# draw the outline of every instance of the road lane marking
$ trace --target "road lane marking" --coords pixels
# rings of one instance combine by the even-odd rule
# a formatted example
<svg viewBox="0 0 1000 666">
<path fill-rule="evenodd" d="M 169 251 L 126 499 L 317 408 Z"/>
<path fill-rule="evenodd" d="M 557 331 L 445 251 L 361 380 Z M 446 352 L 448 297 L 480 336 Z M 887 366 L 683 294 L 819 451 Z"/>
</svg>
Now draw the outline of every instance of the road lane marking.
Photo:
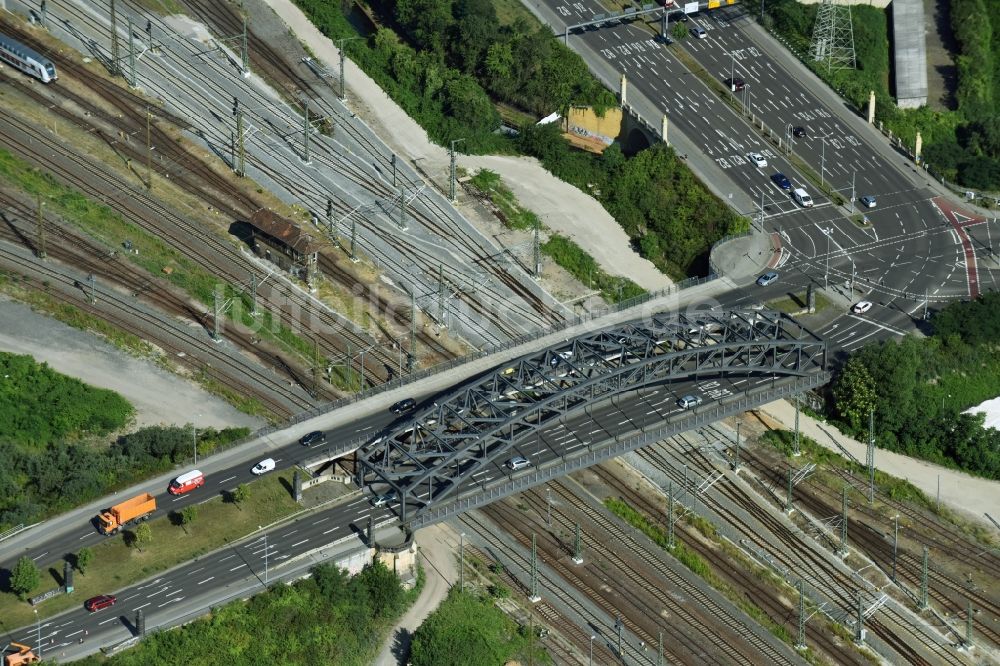
<svg viewBox="0 0 1000 666">
<path fill-rule="evenodd" d="M 215 577 L 213 576 L 197 583 L 199 586 L 204 584 L 214 579 Z"/>
<path fill-rule="evenodd" d="M 309 539 L 308 538 L 291 545 L 290 548 L 293 548 L 297 546 L 305 543 L 308 542 Z"/>
<path fill-rule="evenodd" d="M 245 564 L 241 564 L 229 570 L 231 572 L 238 570 L 238 569 L 243 567 L 247 565 Z"/>
<path fill-rule="evenodd" d="M 225 483 L 227 483 L 226 482 L 234 479 L 237 478 L 235 475 L 233 476 L 231 476 L 216 483 L 220 484 Z"/>
</svg>

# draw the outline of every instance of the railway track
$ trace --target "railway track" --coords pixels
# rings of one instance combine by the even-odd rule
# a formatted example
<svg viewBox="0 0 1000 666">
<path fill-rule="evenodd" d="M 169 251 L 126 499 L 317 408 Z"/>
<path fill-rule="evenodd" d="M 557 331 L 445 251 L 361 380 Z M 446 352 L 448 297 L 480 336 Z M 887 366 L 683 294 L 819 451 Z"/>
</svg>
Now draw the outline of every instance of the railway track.
<svg viewBox="0 0 1000 666">
<path fill-rule="evenodd" d="M 188 345 L 178 345 L 176 350 L 185 352 L 175 360 L 195 359 L 190 356 L 193 347 L 213 356 L 218 345 L 208 337 L 211 330 L 209 314 L 169 284 L 132 265 L 123 264 L 119 259 L 119 254 L 85 236 L 47 220 L 45 224 L 48 240 L 46 250 L 48 256 L 68 265 L 117 284 L 116 290 L 123 290 L 136 300 L 127 311 L 136 313 L 139 300 L 175 318 L 177 329 L 186 333 L 190 328 L 181 320 L 191 320 L 199 325 L 200 335 L 187 337 Z M 276 416 L 285 417 L 314 405 L 308 397 L 288 388 L 287 381 L 280 376 L 255 371 L 249 361 L 246 367 L 237 374 L 230 372 L 219 378 L 226 386 L 239 385 L 246 389 L 246 395 L 256 398 L 271 409 Z M 28 239 L 36 236 L 35 211 L 23 202 L 0 192 L 0 200 L 7 214 L 6 224 L 0 227 L 0 237 L 17 246 L 31 245 L 31 251 L 38 251 Z M 137 330 L 133 321 L 129 331 L 155 342 L 160 348 L 170 348 L 169 340 L 164 338 L 162 326 Z M 238 330 L 227 331 L 226 339 L 240 347 L 252 347 L 251 336 Z M 265 345 L 257 345 L 256 356 L 279 368 L 283 361 Z M 30 229 L 18 224 L 18 219 L 32 221 Z M 220 372 L 231 368 L 214 364 L 214 369 Z M 253 378 L 252 382 L 240 382 L 246 374 Z"/>
<path fill-rule="evenodd" d="M 539 535 L 539 546 L 548 565 L 556 570 L 565 582 L 584 592 L 611 617 L 620 612 L 629 631 L 649 646 L 654 646 L 661 630 L 669 647 L 668 662 L 695 663 L 761 663 L 762 656 L 770 663 L 798 663 L 750 632 L 740 630 L 747 624 L 671 568 L 677 564 L 667 562 L 663 554 L 648 551 L 640 555 L 630 555 L 644 549 L 642 545 L 621 536 L 620 528 L 601 510 L 595 509 L 560 483 L 552 488 L 563 502 L 552 506 L 553 528 L 533 518 L 546 514 L 545 499 L 535 492 L 518 495 L 518 508 L 502 503 L 492 505 L 485 510 L 486 515 L 526 547 L 530 544 L 530 531 Z M 578 517 L 570 518 L 562 505 L 583 514 L 587 534 L 602 541 L 599 546 L 589 547 L 584 568 L 569 565 L 566 544 L 555 537 L 556 533 L 571 534 Z M 671 618 L 667 626 L 660 625 L 656 619 Z M 649 583 L 661 576 L 666 584 Z M 616 572 L 614 581 L 608 578 L 608 570 Z M 598 584 L 583 579 L 593 579 L 596 574 Z M 546 596 L 551 588 L 545 587 Z"/>
<path fill-rule="evenodd" d="M 802 541 L 754 500 L 738 490 L 734 484 L 720 483 L 713 484 L 712 489 L 757 522 L 758 526 L 740 530 L 743 538 L 771 559 L 822 591 L 823 595 L 838 604 L 845 619 L 853 616 L 850 610 L 856 607 L 856 597 L 849 592 L 858 589 L 858 583 Z M 965 663 L 950 647 L 941 645 L 919 631 L 908 631 L 909 640 L 905 639 L 876 616 L 866 620 L 865 625 L 909 663 Z M 736 514 L 711 494 L 701 494 L 701 501 L 724 521 L 738 529 L 746 523 L 746 518 Z M 685 449 L 685 459 L 697 469 L 715 471 L 715 467 L 694 442 L 683 435 L 675 439 Z M 675 463 L 662 455 L 648 449 L 641 452 L 643 458 L 681 485 L 683 481 Z M 882 606 L 882 611 L 895 627 L 907 628 L 910 622 L 889 605 Z M 941 661 L 929 662 L 910 642 L 916 642 Z"/>
<path fill-rule="evenodd" d="M 212 104 L 198 113 L 185 106 L 185 102 L 167 92 L 163 93 L 169 103 L 194 117 L 203 117 L 211 113 L 220 118 L 228 113 L 220 110 L 229 107 L 231 97 L 220 95 L 218 86 L 222 81 L 236 78 L 228 61 L 223 64 L 210 57 L 201 59 L 195 53 L 195 45 L 186 40 L 175 38 L 170 44 L 178 48 L 177 58 L 170 62 L 170 67 L 182 69 L 183 78 L 177 85 L 193 87 L 201 104 Z M 278 169 L 265 169 L 264 176 L 290 185 L 292 192 L 306 203 L 306 207 L 315 210 L 329 199 L 334 199 L 339 211 L 347 210 L 352 197 L 345 194 L 340 202 L 328 192 L 317 192 L 313 189 L 303 189 L 303 178 L 289 184 L 285 171 L 298 172 L 301 167 L 301 159 L 282 141 L 272 141 L 270 145 L 262 143 L 280 164 Z M 521 306 L 498 292 L 488 284 L 478 286 L 476 299 L 460 289 L 457 295 L 478 312 L 493 321 L 499 312 L 519 311 Z M 382 264 L 398 275 L 413 276 L 416 268 L 436 279 L 438 263 L 427 260 L 417 252 L 416 260 L 406 266 L 395 259 L 382 257 Z M 84 22 L 98 34 L 107 33 L 107 26 L 89 13 L 69 4 L 61 8 L 76 21 Z M 199 132 L 210 145 L 225 146 L 229 141 L 224 132 L 230 129 L 228 123 L 224 130 L 217 127 L 202 128 Z M 250 97 L 250 104 L 268 108 L 275 105 L 273 99 L 264 97 L 256 90 L 241 85 L 241 93 Z M 158 58 L 146 58 L 144 65 L 156 69 L 166 76 L 176 78 Z M 159 16 L 136 11 L 140 20 L 148 18 L 154 25 L 170 34 L 170 29 L 163 26 Z M 343 162 L 352 150 L 333 150 L 333 159 Z M 465 316 L 465 325 L 473 327 L 478 326 L 477 318 Z M 287 133 L 282 127 L 268 127 L 277 137 Z M 378 181 L 367 172 L 364 183 Z M 263 142 L 267 137 L 257 131 L 256 136 Z M 490 302 L 483 300 L 485 296 L 493 297 L 495 292 L 497 297 Z M 386 235 L 384 229 L 376 230 L 381 232 L 380 238 Z M 505 271 L 498 269 L 506 280 Z M 320 155 L 323 151 L 316 149 L 315 154 Z M 205 83 L 208 77 L 212 78 L 211 83 Z M 197 68 L 189 60 L 198 62 Z M 417 207 L 411 206 L 411 214 Z"/>
<path fill-rule="evenodd" d="M 256 386 L 260 384 L 270 385 L 275 379 L 264 371 L 248 372 L 245 365 L 217 348 L 207 345 L 204 337 L 185 326 L 175 324 L 167 317 L 143 311 L 135 307 L 134 303 L 113 290 L 99 286 L 97 300 L 99 305 L 91 304 L 80 286 L 85 282 L 85 276 L 69 277 L 53 266 L 37 260 L 26 258 L 0 242 L 0 261 L 10 269 L 26 275 L 37 275 L 52 288 L 58 289 L 62 296 L 60 300 L 103 319 L 122 330 L 135 330 L 137 320 L 144 331 L 161 332 L 146 337 L 172 357 L 183 362 L 196 371 L 204 372 L 211 378 L 247 395 L 257 397 L 267 409 L 280 416 L 287 416 L 292 410 L 285 401 L 281 401 Z"/>
<path fill-rule="evenodd" d="M 923 556 L 909 549 L 909 545 L 928 545 L 932 553 L 932 562 L 950 558 L 956 566 L 967 571 L 967 578 L 963 580 L 933 567 L 928 568 L 928 597 L 949 617 L 964 617 L 969 600 L 984 620 L 977 623 L 977 633 L 996 647 L 1000 647 L 1000 635 L 995 624 L 1000 615 L 1000 606 L 996 598 L 997 588 L 982 581 L 978 589 L 970 587 L 969 580 L 973 576 L 996 582 L 1000 558 L 957 529 L 941 524 L 933 516 L 877 493 L 878 502 L 909 518 L 913 533 L 908 539 L 900 539 L 897 555 L 896 577 L 901 587 L 911 598 L 919 587 Z M 863 502 L 853 502 L 851 509 L 861 517 L 851 522 L 848 532 L 849 539 L 875 563 L 887 578 L 892 577 L 892 537 L 892 523 L 885 513 Z M 832 515 L 840 512 L 841 494 L 823 484 L 810 483 L 796 489 L 795 501 L 817 516 Z M 756 452 L 749 455 L 748 462 L 760 478 L 776 483 L 773 457 Z M 867 494 L 867 479 L 862 480 L 845 470 L 839 470 L 837 474 L 862 495 Z"/>
<path fill-rule="evenodd" d="M 226 275 L 237 285 L 244 283 L 253 266 L 235 252 L 232 246 L 168 209 L 147 193 L 119 177 L 109 169 L 103 169 L 104 179 L 115 179 L 117 188 L 128 192 L 130 196 L 112 201 L 126 214 L 135 213 L 137 208 L 147 209 L 142 219 L 157 234 L 171 239 L 176 246 L 195 256 L 220 275 Z M 91 121 L 89 125 L 60 106 L 53 106 L 45 95 L 16 78 L 6 80 L 85 131 L 92 131 L 96 122 L 120 126 L 124 135 L 145 134 L 145 107 L 135 108 L 137 96 L 89 73 L 86 69 L 70 62 L 59 65 L 75 76 L 94 78 L 95 90 L 104 91 L 103 97 L 118 110 L 121 116 L 113 117 L 86 99 L 61 87 L 60 92 L 82 110 Z M 373 348 L 366 362 L 366 376 L 380 380 L 388 378 L 384 367 L 396 364 L 396 354 L 382 351 L 370 338 L 361 336 L 353 330 L 353 324 L 329 311 L 317 307 L 304 296 L 291 291 L 289 295 L 299 312 L 306 312 L 328 329 L 338 331 L 338 335 L 357 348 Z M 235 219 L 244 219 L 260 205 L 245 197 L 237 208 L 225 197 L 218 194 L 212 183 L 228 187 L 228 183 L 210 168 L 174 169 L 162 173 L 162 162 L 156 170 L 206 202 L 210 208 L 224 213 Z M 176 147 L 177 143 L 154 123 L 151 127 L 154 143 L 169 163 L 197 162 L 197 158 Z M 102 168 L 69 151 L 46 134 L 35 131 L 32 140 L 48 143 L 48 147 L 59 149 L 66 159 L 74 159 L 81 167 L 91 171 Z M 145 149 L 128 142 L 114 140 L 115 149 L 138 164 L 145 163 Z M 452 356 L 431 336 L 423 335 L 421 341 L 446 358 Z M 337 336 L 323 342 L 328 351 L 339 354 L 346 349 Z M 272 310 L 282 316 L 282 322 L 292 328 L 300 323 L 285 314 L 277 304 Z M 338 268 L 333 277 L 340 277 L 344 285 L 356 284 L 343 269 Z M 230 260 L 241 268 L 219 265 L 222 259 Z M 30 35 L 19 33 L 18 37 L 30 43 Z M 336 263 L 326 262 L 327 272 Z M 202 244 L 210 253 L 198 248 L 197 243 Z M 152 220 L 150 211 L 156 213 Z"/>
</svg>

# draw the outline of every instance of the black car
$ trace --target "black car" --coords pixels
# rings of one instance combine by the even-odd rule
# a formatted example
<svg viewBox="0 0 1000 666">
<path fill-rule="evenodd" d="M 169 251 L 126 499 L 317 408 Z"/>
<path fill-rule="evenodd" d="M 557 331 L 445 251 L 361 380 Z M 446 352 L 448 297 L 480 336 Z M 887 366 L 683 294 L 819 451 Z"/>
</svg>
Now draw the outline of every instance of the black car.
<svg viewBox="0 0 1000 666">
<path fill-rule="evenodd" d="M 326 434 L 321 431 L 313 431 L 304 436 L 300 439 L 300 443 L 305 446 L 310 447 L 322 444 L 326 442 Z"/>
<path fill-rule="evenodd" d="M 728 78 L 723 82 L 729 87 L 732 92 L 736 92 L 741 91 L 745 88 L 745 81 L 741 78 Z"/>
<path fill-rule="evenodd" d="M 411 398 L 407 398 L 394 404 L 390 407 L 390 411 L 397 415 L 399 415 L 413 410 L 416 406 L 415 400 Z"/>
<path fill-rule="evenodd" d="M 800 138 L 808 138 L 808 133 L 806 128 L 801 126 L 797 126 L 793 128 L 793 136 Z"/>
</svg>

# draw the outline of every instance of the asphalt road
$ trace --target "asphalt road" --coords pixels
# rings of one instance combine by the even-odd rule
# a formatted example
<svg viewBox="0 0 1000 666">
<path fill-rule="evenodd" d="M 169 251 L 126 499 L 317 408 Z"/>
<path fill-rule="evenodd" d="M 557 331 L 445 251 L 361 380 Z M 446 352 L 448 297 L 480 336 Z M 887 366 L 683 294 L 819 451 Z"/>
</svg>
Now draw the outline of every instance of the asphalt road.
<svg viewBox="0 0 1000 666">
<path fill-rule="evenodd" d="M 738 6 L 691 16 L 686 26 L 700 26 L 708 33 L 702 40 L 690 37 L 667 46 L 643 23 L 620 23 L 571 33 L 569 43 L 596 72 L 623 72 L 628 80 L 628 101 L 656 128 L 663 112 L 669 117 L 670 132 L 682 132 L 708 159 L 707 175 L 718 191 L 733 187 L 756 204 L 744 214 L 756 214 L 762 205 L 767 229 L 781 236 L 782 255 L 777 268 L 782 277 L 777 284 L 759 293 L 764 299 L 802 290 L 808 284 L 841 292 L 842 316 L 817 333 L 830 335 L 832 345 L 848 351 L 875 337 L 912 331 L 921 326 L 925 297 L 933 309 L 948 301 L 996 287 L 998 274 L 967 256 L 972 248 L 981 253 L 993 247 L 997 223 L 977 224 L 975 218 L 949 218 L 949 204 L 926 185 L 905 157 L 875 145 L 857 127 L 864 122 L 849 110 L 831 105 L 826 95 L 780 52 L 773 55 L 754 39 Z M 673 53 L 684 49 L 721 83 L 728 78 L 743 78 L 745 90 L 727 93 L 780 138 L 794 141 L 793 152 L 846 199 L 869 195 L 877 197 L 875 208 L 854 211 L 867 215 L 871 225 L 860 226 L 850 219 L 850 205 L 839 207 L 821 195 L 779 150 L 700 78 L 689 72 Z M 558 31 L 607 10 L 596 1 L 545 0 L 536 11 Z M 816 205 L 804 210 L 770 178 L 780 171 L 796 186 L 806 188 Z M 863 319 L 851 318 L 846 305 L 864 299 L 877 305 Z M 755 151 L 766 159 L 767 167 L 755 166 L 746 156 Z M 792 127 L 806 127 L 807 138 L 792 137 Z"/>
<path fill-rule="evenodd" d="M 343 538 L 361 537 L 370 516 L 377 527 L 394 521 L 396 504 L 376 509 L 371 502 L 372 494 L 352 495 L 336 506 L 313 512 L 259 536 L 209 554 L 148 581 L 119 590 L 108 589 L 104 593 L 117 595 L 118 602 L 111 608 L 91 613 L 83 609 L 83 597 L 76 609 L 11 632 L 8 639 L 38 647 L 40 632 L 43 654 L 68 650 L 74 653 L 122 641 L 134 635 L 135 612 L 143 609 L 148 629 L 173 622 L 240 592 L 258 590 L 265 581 L 265 568 L 273 571 L 313 550 Z M 599 446 L 617 433 L 682 416 L 687 412 L 677 404 L 679 397 L 690 394 L 701 396 L 706 403 L 770 383 L 770 377 L 696 379 L 638 392 L 634 400 L 609 402 L 551 424 L 532 439 L 517 446 L 511 455 L 524 455 L 536 466 L 561 459 L 589 446 Z M 60 558 L 53 553 L 76 552 L 81 546 L 104 540 L 88 525 L 73 533 L 58 535 L 28 552 L 44 570 Z M 206 487 L 176 498 L 160 495 L 158 515 L 192 502 L 201 502 L 218 487 L 230 487 L 249 478 L 250 460 L 234 467 L 218 481 L 210 477 Z M 461 489 L 464 493 L 529 471 L 513 473 L 500 462 L 482 471 Z M 329 437 L 343 436 L 346 431 L 373 430 L 394 418 L 387 414 L 329 433 Z M 276 457 L 280 468 L 291 465 L 301 445 L 293 444 Z M 51 536 L 39 531 L 40 538 Z"/>
</svg>

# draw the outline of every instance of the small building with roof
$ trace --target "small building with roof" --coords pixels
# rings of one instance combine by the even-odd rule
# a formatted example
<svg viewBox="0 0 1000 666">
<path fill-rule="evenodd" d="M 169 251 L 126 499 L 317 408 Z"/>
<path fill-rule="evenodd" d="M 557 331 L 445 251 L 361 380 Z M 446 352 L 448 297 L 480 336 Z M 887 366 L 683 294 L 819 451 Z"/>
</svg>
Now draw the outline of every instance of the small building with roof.
<svg viewBox="0 0 1000 666">
<path fill-rule="evenodd" d="M 302 279 L 311 287 L 314 283 L 317 271 L 319 244 L 317 238 L 308 233 L 292 221 L 278 215 L 269 209 L 261 208 L 252 215 L 249 221 L 250 237 L 244 239 L 257 255 L 273 263 Z"/>
</svg>

